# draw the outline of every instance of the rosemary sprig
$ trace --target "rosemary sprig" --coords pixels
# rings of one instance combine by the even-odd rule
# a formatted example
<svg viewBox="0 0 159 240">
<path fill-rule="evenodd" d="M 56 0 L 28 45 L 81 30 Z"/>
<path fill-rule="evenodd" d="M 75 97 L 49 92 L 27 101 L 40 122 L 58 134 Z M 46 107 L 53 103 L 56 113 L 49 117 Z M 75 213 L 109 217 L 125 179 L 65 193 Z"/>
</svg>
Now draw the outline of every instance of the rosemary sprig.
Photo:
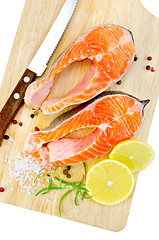
<svg viewBox="0 0 159 240">
<path fill-rule="evenodd" d="M 51 190 L 56 190 L 65 189 L 61 187 L 50 187 L 49 190 L 47 186 L 46 188 L 41 189 L 38 193 L 37 192 L 35 196 L 39 195 L 41 192 L 42 194 L 43 195 L 47 193 Z M 46 192 L 45 193 L 45 191 L 46 191 Z M 44 193 L 42 193 L 42 192 L 43 192 Z"/>
<path fill-rule="evenodd" d="M 61 218 L 61 203 L 64 198 L 71 192 L 74 190 L 71 190 L 73 189 L 69 190 L 66 192 L 65 193 L 61 198 L 59 202 L 59 212 Z"/>
<path fill-rule="evenodd" d="M 85 173 L 84 176 L 84 185 L 86 181 L 86 166 L 84 162 L 83 161 L 84 173 Z"/>
<path fill-rule="evenodd" d="M 75 190 L 75 188 L 85 191 L 89 191 L 87 189 L 81 186 L 76 184 L 76 182 L 68 182 L 63 180 L 57 177 L 54 178 L 57 179 L 59 182 L 61 180 L 61 183 L 63 183 L 68 186 L 72 186 Z M 80 181 L 79 183 L 81 183 Z"/>
<path fill-rule="evenodd" d="M 80 192 L 78 189 L 75 195 L 74 201 L 75 205 L 79 205 L 78 195 Z"/>
<path fill-rule="evenodd" d="M 50 174 L 48 187 L 42 189 L 38 192 L 37 192 L 35 196 L 38 196 L 41 192 L 43 196 L 45 194 L 46 194 L 51 190 L 67 190 L 63 195 L 60 200 L 59 203 L 59 213 L 61 217 L 61 205 L 62 201 L 69 193 L 74 192 L 75 194 L 75 196 L 74 201 L 75 205 L 79 205 L 79 200 L 78 198 L 79 194 L 81 195 L 82 199 L 88 199 L 92 197 L 92 196 L 87 197 L 85 196 L 88 191 L 84 186 L 81 186 L 83 181 L 69 182 L 61 179 L 60 175 L 56 173 L 55 174 L 51 168 L 50 167 L 51 172 Z M 86 177 L 86 167 L 84 162 L 83 161 L 84 173 L 84 183 L 85 185 Z M 45 172 L 43 172 L 39 174 L 35 177 L 34 184 L 36 183 L 37 178 L 44 174 L 49 174 Z M 56 186 L 52 186 L 53 183 Z"/>
<path fill-rule="evenodd" d="M 46 174 L 46 172 L 41 172 L 43 173 L 38 174 L 35 179 L 34 182 L 35 185 L 36 183 L 37 178 L 40 178 L 38 177 L 44 174 Z"/>
</svg>

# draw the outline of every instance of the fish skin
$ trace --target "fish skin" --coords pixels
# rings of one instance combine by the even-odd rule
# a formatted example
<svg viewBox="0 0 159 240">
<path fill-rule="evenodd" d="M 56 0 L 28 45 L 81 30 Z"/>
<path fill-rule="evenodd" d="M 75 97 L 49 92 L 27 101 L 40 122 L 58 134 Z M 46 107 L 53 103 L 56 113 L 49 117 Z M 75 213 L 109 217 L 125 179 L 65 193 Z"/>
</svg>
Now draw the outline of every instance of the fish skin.
<svg viewBox="0 0 159 240">
<path fill-rule="evenodd" d="M 149 100 L 140 101 L 136 98 L 132 96 L 119 91 L 109 92 L 103 92 L 103 93 L 91 100 L 71 110 L 60 116 L 52 122 L 48 128 L 42 131 L 30 133 L 27 138 L 23 150 L 24 154 L 32 154 L 35 156 L 42 156 L 44 167 L 63 165 L 73 164 L 92 159 L 104 155 L 112 150 L 113 147 L 120 142 L 132 138 L 137 130 L 139 129 L 144 113 L 144 107 L 148 104 Z M 70 133 L 86 127 L 95 127 L 92 133 L 83 139 L 84 147 L 82 151 L 75 153 L 82 141 L 76 139 L 64 138 Z M 61 158 L 65 155 L 67 156 L 65 149 L 69 152 L 75 149 L 74 155 L 63 159 Z M 52 156 L 56 157 L 60 156 L 59 159 L 51 159 L 49 152 L 51 148 Z M 63 154 L 61 157 L 60 152 L 55 152 L 59 148 Z M 48 145 L 42 145 L 46 143 Z"/>
<path fill-rule="evenodd" d="M 56 113 L 71 105 L 77 105 L 89 100 L 104 91 L 108 88 L 113 84 L 120 80 L 127 71 L 131 65 L 134 59 L 135 53 L 134 39 L 130 31 L 120 26 L 111 24 L 112 25 L 104 25 L 100 26 L 90 29 L 78 37 L 74 42 L 69 45 L 66 49 L 55 61 L 48 76 L 46 78 L 36 81 L 29 85 L 26 91 L 25 98 L 25 103 L 29 106 L 36 109 L 41 108 L 44 115 L 45 114 L 51 114 Z M 54 76 L 61 71 L 66 67 L 73 62 L 86 59 L 92 59 L 92 64 L 85 77 L 82 82 L 78 84 L 75 88 L 63 97 L 61 98 L 57 98 L 47 99 L 49 94 L 50 90 L 54 83 Z M 76 47 L 80 49 L 80 53 L 75 51 Z"/>
</svg>

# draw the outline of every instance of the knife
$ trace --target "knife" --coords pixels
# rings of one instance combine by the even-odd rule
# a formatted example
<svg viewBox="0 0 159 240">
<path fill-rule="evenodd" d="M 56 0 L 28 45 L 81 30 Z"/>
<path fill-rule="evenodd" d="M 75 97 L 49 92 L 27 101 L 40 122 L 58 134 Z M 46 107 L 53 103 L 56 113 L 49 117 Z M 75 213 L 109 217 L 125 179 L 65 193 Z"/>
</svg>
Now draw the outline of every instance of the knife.
<svg viewBox="0 0 159 240">
<path fill-rule="evenodd" d="M 5 104 L 0 113 L 0 147 L 5 133 L 9 125 L 15 116 L 19 109 L 22 103 L 23 97 L 24 99 L 25 92 L 29 84 L 34 81 L 37 76 L 39 76 L 38 77 L 42 75 L 46 69 L 49 61 L 59 42 L 72 16 L 76 6 L 77 2 L 77 0 L 66 0 L 61 10 L 52 26 L 44 40 L 33 58 L 28 67 L 25 71 Z"/>
</svg>

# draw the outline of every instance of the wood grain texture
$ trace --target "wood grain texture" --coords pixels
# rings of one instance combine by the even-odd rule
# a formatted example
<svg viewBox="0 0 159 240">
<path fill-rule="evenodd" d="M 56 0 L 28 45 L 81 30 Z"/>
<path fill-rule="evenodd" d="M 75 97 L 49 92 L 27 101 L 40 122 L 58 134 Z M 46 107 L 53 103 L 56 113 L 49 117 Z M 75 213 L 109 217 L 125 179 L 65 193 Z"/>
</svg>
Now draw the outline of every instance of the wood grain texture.
<svg viewBox="0 0 159 240">
<path fill-rule="evenodd" d="M 62 51 L 81 34 L 92 27 L 104 24 L 115 24 L 120 25 L 132 31 L 136 47 L 136 53 L 139 58 L 137 62 L 134 62 L 127 74 L 122 79 L 122 85 L 114 85 L 108 90 L 118 90 L 126 93 L 131 94 L 140 99 L 150 99 L 151 101 L 145 110 L 145 116 L 141 127 L 135 137 L 146 142 L 151 124 L 159 90 L 159 71 L 156 66 L 159 66 L 159 59 L 158 55 L 159 49 L 159 45 L 158 41 L 159 37 L 159 20 L 146 11 L 141 4 L 139 0 L 101 0 L 100 5 L 98 0 L 79 0 L 74 14 L 49 64 L 50 66 Z M 0 107 L 2 106 L 17 83 L 18 80 L 26 68 L 53 23 L 65 0 L 27 0 L 25 4 L 13 46 L 0 91 L 1 100 Z M 33 193 L 30 197 L 26 193 L 16 191 L 17 185 L 16 181 L 9 177 L 8 164 L 3 161 L 8 158 L 14 164 L 15 158 L 15 154 L 21 151 L 23 145 L 27 135 L 31 131 L 37 126 L 41 129 L 47 127 L 51 121 L 59 115 L 49 116 L 43 116 L 41 112 L 36 118 L 32 119 L 29 116 L 33 111 L 24 105 L 17 114 L 16 119 L 23 122 L 23 128 L 15 125 L 10 125 L 7 133 L 16 140 L 11 144 L 4 140 L 0 152 L 0 185 L 8 184 L 6 191 L 0 195 L 0 201 L 38 211 L 58 216 L 58 200 L 55 203 L 54 199 L 59 199 L 62 192 L 56 192 L 51 195 L 35 198 Z M 116 206 L 102 206 L 89 199 L 81 202 L 79 206 L 75 206 L 73 202 L 73 196 L 67 196 L 62 205 L 62 217 L 99 227 L 116 231 L 121 230 L 126 224 L 130 209 L 133 193 L 126 201 Z M 89 66 L 89 62 L 84 62 L 73 64 L 56 76 L 56 80 L 52 90 L 53 97 L 62 96 L 76 85 L 82 78 Z M 83 172 L 82 164 L 72 166 L 71 173 L 74 179 L 81 179 Z M 153 59 L 150 63 L 156 70 L 154 73 L 145 70 L 145 66 L 149 63 L 145 60 L 148 55 L 152 55 Z M 87 170 L 95 163 L 104 158 L 100 158 L 87 162 Z M 44 77 L 49 73 L 49 69 L 44 73 Z M 47 197 L 51 200 L 49 202 L 45 201 Z M 15 190 L 10 190 L 12 185 Z M 58 170 L 61 174 L 62 170 Z"/>
</svg>

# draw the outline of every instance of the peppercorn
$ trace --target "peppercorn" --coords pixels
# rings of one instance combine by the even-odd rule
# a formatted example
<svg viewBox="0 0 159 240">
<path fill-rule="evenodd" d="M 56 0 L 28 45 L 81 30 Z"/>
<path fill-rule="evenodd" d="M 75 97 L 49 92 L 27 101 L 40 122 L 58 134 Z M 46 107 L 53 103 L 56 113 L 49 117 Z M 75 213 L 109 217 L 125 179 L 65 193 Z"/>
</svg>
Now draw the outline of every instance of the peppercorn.
<svg viewBox="0 0 159 240">
<path fill-rule="evenodd" d="M 0 187 L 0 192 L 4 192 L 5 189 L 2 187 Z"/>
<path fill-rule="evenodd" d="M 155 70 L 152 66 L 151 68 L 151 72 L 155 72 Z"/>
<path fill-rule="evenodd" d="M 38 111 L 35 111 L 34 114 L 36 117 L 38 115 Z"/>
<path fill-rule="evenodd" d="M 70 170 L 71 168 L 71 166 L 67 166 L 67 170 Z"/>
<path fill-rule="evenodd" d="M 150 70 L 151 67 L 148 65 L 146 66 L 146 70 Z"/>
<path fill-rule="evenodd" d="M 121 85 L 122 84 L 122 80 L 120 80 L 115 84 Z"/>
<path fill-rule="evenodd" d="M 6 141 L 7 139 L 8 141 L 9 137 L 8 135 L 4 135 L 3 137 Z"/>
<path fill-rule="evenodd" d="M 17 124 L 17 120 L 14 119 L 12 122 L 13 124 Z"/>
<path fill-rule="evenodd" d="M 36 125 L 35 130 L 35 131 L 39 131 L 40 130 Z"/>
<path fill-rule="evenodd" d="M 66 169 L 64 169 L 63 172 L 64 175 L 68 175 L 68 170 Z"/>
<path fill-rule="evenodd" d="M 48 177 L 50 177 L 50 174 L 47 174 Z"/>
<path fill-rule="evenodd" d="M 23 123 L 21 122 L 19 122 L 19 126 L 23 126 Z"/>
<path fill-rule="evenodd" d="M 71 178 L 71 174 L 67 174 L 66 178 L 67 176 L 67 178 Z"/>
<path fill-rule="evenodd" d="M 33 118 L 34 118 L 34 114 L 31 114 L 30 117 Z"/>
<path fill-rule="evenodd" d="M 138 58 L 135 54 L 134 61 L 137 61 L 138 59 Z"/>
<path fill-rule="evenodd" d="M 150 57 L 149 55 L 147 58 L 148 61 L 151 61 L 152 59 L 151 55 Z"/>
</svg>

